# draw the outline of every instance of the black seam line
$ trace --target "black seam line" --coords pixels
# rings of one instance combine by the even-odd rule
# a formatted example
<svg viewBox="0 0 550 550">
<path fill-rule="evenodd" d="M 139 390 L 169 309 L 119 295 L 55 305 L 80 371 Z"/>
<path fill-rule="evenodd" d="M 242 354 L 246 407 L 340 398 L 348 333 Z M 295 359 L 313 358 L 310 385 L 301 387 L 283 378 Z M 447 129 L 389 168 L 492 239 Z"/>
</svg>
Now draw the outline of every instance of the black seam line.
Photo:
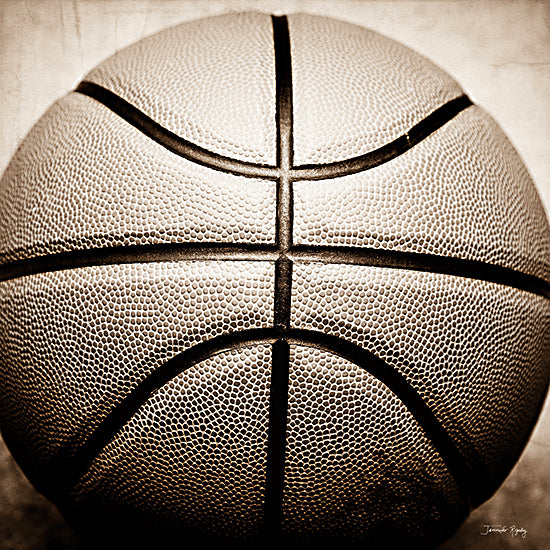
<svg viewBox="0 0 550 550">
<path fill-rule="evenodd" d="M 421 271 L 462 277 L 496 283 L 528 292 L 550 299 L 550 283 L 539 277 L 523 273 L 510 268 L 473 260 L 429 254 L 379 249 L 369 249 L 348 247 L 293 245 L 282 259 L 278 247 L 273 244 L 250 244 L 244 243 L 224 244 L 210 243 L 164 243 L 88 249 L 64 252 L 20 260 L 0 265 L 0 282 L 24 276 L 87 267 L 118 264 L 200 260 L 274 261 L 277 269 L 286 270 L 286 274 L 276 274 L 275 281 L 277 288 L 275 300 L 283 301 L 283 296 L 289 296 L 290 282 L 292 275 L 292 261 L 343 264 Z M 275 307 L 279 312 L 276 324 L 287 324 L 284 320 L 290 311 L 290 302 L 287 298 L 287 303 Z"/>
<path fill-rule="evenodd" d="M 281 327 L 269 327 L 224 334 L 198 344 L 178 354 L 154 370 L 133 389 L 103 420 L 81 447 L 71 456 L 63 458 L 69 451 L 61 452 L 59 457 L 52 459 L 48 485 L 40 488 L 53 501 L 62 501 L 89 468 L 97 455 L 115 438 L 117 434 L 154 393 L 179 375 L 198 363 L 214 356 L 234 349 L 272 343 L 274 353 L 282 352 L 284 357 L 288 357 L 288 349 L 277 350 L 278 346 L 293 344 L 316 348 L 338 355 L 358 366 L 376 378 L 397 396 L 415 419 L 432 443 L 462 492 L 465 502 L 477 502 L 476 495 L 483 473 L 475 473 L 460 452 L 449 435 L 417 392 L 396 369 L 363 347 L 336 336 L 317 331 L 302 329 L 285 329 Z M 474 458 L 477 471 L 481 468 L 482 461 Z M 67 449 L 72 448 L 73 444 L 67 444 Z"/>
<path fill-rule="evenodd" d="M 293 173 L 293 180 L 321 180 L 344 176 L 371 169 L 390 161 L 406 152 L 439 129 L 465 109 L 473 105 L 472 101 L 464 94 L 441 106 L 411 128 L 408 132 L 391 142 L 377 149 L 360 156 L 327 164 L 303 165 L 295 167 Z"/>
<path fill-rule="evenodd" d="M 380 249 L 368 249 L 348 247 L 294 245 L 289 252 L 289 256 L 296 261 L 306 261 L 343 264 L 360 265 L 375 267 L 402 269 L 455 276 L 495 283 L 532 293 L 550 299 L 550 283 L 539 277 L 494 264 L 487 263 L 480 261 L 432 254 Z"/>
<path fill-rule="evenodd" d="M 277 167 L 280 172 L 277 182 L 276 229 L 276 239 L 279 255 L 275 265 L 273 327 L 281 331 L 281 336 L 272 346 L 272 354 L 267 441 L 264 505 L 264 535 L 267 542 L 273 543 L 280 538 L 283 515 L 282 507 L 284 487 L 289 374 L 290 362 L 290 348 L 285 337 L 290 325 L 291 310 L 292 262 L 286 255 L 292 243 L 293 208 L 291 171 L 293 160 L 293 126 L 292 81 L 290 38 L 287 16 L 272 16 L 273 40 L 275 65 L 276 99 Z"/>
<path fill-rule="evenodd" d="M 130 103 L 106 88 L 92 82 L 82 81 L 74 91 L 95 99 L 106 107 L 147 136 L 173 153 L 199 164 L 207 167 L 236 175 L 248 177 L 259 177 L 273 179 L 279 177 L 279 171 L 276 167 L 233 159 L 205 149 L 178 136 L 149 117 Z"/>
<path fill-rule="evenodd" d="M 274 309 L 273 313 L 274 319 L 274 325 L 288 328 L 290 325 L 292 285 L 292 270 L 293 266 L 291 260 L 285 256 L 278 258 L 275 264 L 274 297 Z"/>
<path fill-rule="evenodd" d="M 289 375 L 290 369 L 290 348 L 286 336 L 286 327 L 273 327 L 282 331 L 282 337 L 272 344 L 272 359 L 269 402 L 269 417 L 267 433 L 267 443 L 265 473 L 264 518 L 264 536 L 271 541 L 276 541 L 280 536 L 283 517 L 282 506 L 284 487 L 284 479 L 286 444 Z"/>
<path fill-rule="evenodd" d="M 292 262 L 287 258 L 287 253 L 292 244 L 293 209 L 292 186 L 290 175 L 293 159 L 293 120 L 291 58 L 289 29 L 287 18 L 283 16 L 272 16 L 275 63 L 276 85 L 277 166 L 281 172 L 277 183 L 276 226 L 276 239 L 279 255 L 275 268 L 274 303 L 274 324 L 286 327 L 290 327 L 290 311 L 292 276 Z"/>
<path fill-rule="evenodd" d="M 29 275 L 87 267 L 134 263 L 169 262 L 198 260 L 259 261 L 276 261 L 279 256 L 276 244 L 230 243 L 219 243 L 211 242 L 199 243 L 161 243 L 141 245 L 118 246 L 77 250 L 57 253 L 11 262 L 0 266 L 0 281 L 8 280 Z"/>
<path fill-rule="evenodd" d="M 280 173 L 277 189 L 277 240 L 282 256 L 286 253 L 291 244 L 292 236 L 292 190 L 290 172 L 293 161 L 293 121 L 291 61 L 290 42 L 288 22 L 285 16 L 272 16 L 274 43 L 276 83 L 276 115 L 277 137 L 277 163 Z"/>
<path fill-rule="evenodd" d="M 229 173 L 246 177 L 274 179 L 280 177 L 280 169 L 275 166 L 246 162 L 221 155 L 203 148 L 178 136 L 156 122 L 130 103 L 106 88 L 89 81 L 82 81 L 74 91 L 87 96 L 99 102 L 147 136 L 177 155 L 207 167 Z M 334 178 L 370 169 L 389 161 L 405 152 L 437 130 L 462 111 L 473 104 L 466 95 L 461 95 L 438 108 L 403 135 L 390 143 L 375 150 L 359 156 L 332 163 L 296 166 L 289 169 L 289 176 L 294 180 L 313 180 Z"/>
</svg>

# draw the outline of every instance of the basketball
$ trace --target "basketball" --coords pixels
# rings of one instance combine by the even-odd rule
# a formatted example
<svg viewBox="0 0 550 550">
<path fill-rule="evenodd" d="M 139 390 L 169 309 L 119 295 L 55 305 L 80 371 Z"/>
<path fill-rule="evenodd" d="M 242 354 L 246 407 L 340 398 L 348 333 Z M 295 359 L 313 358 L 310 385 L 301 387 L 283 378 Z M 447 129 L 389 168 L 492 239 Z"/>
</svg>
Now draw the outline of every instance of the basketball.
<svg viewBox="0 0 550 550">
<path fill-rule="evenodd" d="M 97 530 L 120 540 L 174 540 L 202 547 L 352 548 L 433 547 L 448 538 L 469 514 L 495 492 L 512 469 L 527 442 L 546 396 L 550 374 L 550 229 L 536 188 L 514 147 L 490 115 L 472 101 L 452 77 L 423 56 L 378 33 L 341 21 L 307 14 L 271 15 L 246 11 L 191 21 L 154 34 L 114 54 L 86 75 L 76 88 L 49 108 L 21 144 L 0 181 L 0 425 L 3 438 L 26 476 L 84 534 Z"/>
</svg>

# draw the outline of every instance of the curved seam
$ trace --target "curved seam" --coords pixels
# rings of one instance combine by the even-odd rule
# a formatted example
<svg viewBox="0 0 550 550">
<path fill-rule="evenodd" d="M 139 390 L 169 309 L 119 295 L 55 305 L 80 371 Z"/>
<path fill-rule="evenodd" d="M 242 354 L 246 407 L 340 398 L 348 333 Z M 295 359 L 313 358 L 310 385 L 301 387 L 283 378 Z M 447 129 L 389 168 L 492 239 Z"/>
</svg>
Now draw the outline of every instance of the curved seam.
<svg viewBox="0 0 550 550">
<path fill-rule="evenodd" d="M 392 141 L 372 151 L 349 159 L 323 164 L 302 165 L 294 167 L 293 174 L 293 180 L 322 180 L 340 177 L 366 171 L 386 163 L 405 153 L 456 117 L 461 112 L 474 104 L 464 93 L 442 105 L 412 127 L 409 131 Z"/>
<path fill-rule="evenodd" d="M 142 245 L 115 246 L 67 251 L 44 255 L 15 261 L 0 265 L 0 282 L 18 278 L 24 276 L 82 268 L 124 264 L 187 261 L 197 260 L 274 261 L 279 257 L 276 244 L 196 242 L 176 243 L 165 242 Z"/>
<path fill-rule="evenodd" d="M 456 483 L 458 488 L 469 508 L 476 500 L 475 495 L 477 487 L 482 476 L 471 468 L 462 454 L 456 446 L 454 442 L 428 405 L 401 373 L 394 367 L 362 346 L 336 336 L 317 331 L 306 329 L 289 329 L 288 334 L 288 341 L 292 343 L 314 347 L 337 355 L 351 362 L 364 370 L 383 384 L 401 401 L 421 428 L 433 445 Z M 475 462 L 477 467 L 481 468 L 481 461 L 478 457 Z"/>
<path fill-rule="evenodd" d="M 342 247 L 335 245 L 295 245 L 291 250 L 291 258 L 300 261 L 355 265 L 369 267 L 379 267 L 432 273 L 489 282 L 524 291 L 550 299 L 550 283 L 538 276 L 522 272 L 512 268 L 477 260 L 419 252 L 412 252 L 390 249 Z"/>
<path fill-rule="evenodd" d="M 104 87 L 89 81 L 82 81 L 74 91 L 87 96 L 99 102 L 155 142 L 181 157 L 207 167 L 224 172 L 247 177 L 275 179 L 279 174 L 278 168 L 274 166 L 248 162 L 232 158 L 210 151 L 179 136 L 161 125 L 126 100 Z"/>
</svg>

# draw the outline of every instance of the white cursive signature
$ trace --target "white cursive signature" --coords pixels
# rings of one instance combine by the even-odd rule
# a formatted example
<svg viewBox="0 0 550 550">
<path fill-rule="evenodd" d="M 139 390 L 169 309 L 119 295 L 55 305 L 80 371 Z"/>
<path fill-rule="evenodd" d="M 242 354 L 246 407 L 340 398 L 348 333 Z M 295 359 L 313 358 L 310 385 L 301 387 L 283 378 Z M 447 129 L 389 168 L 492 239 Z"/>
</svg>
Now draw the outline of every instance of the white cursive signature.
<svg viewBox="0 0 550 550">
<path fill-rule="evenodd" d="M 492 533 L 499 534 L 509 534 L 514 537 L 519 536 L 523 539 L 525 539 L 527 535 L 527 530 L 523 527 L 517 527 L 514 525 L 509 526 L 498 524 L 484 524 L 484 530 L 480 534 L 484 536 L 488 535 Z"/>
</svg>

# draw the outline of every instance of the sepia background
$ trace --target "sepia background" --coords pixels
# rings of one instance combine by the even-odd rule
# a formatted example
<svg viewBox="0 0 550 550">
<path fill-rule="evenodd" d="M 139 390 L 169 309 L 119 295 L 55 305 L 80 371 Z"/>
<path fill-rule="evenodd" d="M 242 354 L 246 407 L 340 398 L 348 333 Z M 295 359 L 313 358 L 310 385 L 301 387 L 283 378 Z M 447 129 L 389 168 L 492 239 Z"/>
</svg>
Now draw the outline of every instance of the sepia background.
<svg viewBox="0 0 550 550">
<path fill-rule="evenodd" d="M 302 11 L 335 17 L 380 31 L 427 56 L 454 76 L 473 100 L 492 114 L 515 144 L 535 180 L 546 208 L 550 213 L 550 2 L 530 0 L 319 1 L 276 1 L 80 0 L 0 0 L 0 172 L 4 168 L 26 133 L 50 104 L 73 88 L 86 72 L 115 51 L 151 33 L 183 21 L 226 11 L 251 9 L 280 12 Z M 495 496 L 475 511 L 457 533 L 442 546 L 442 550 L 473 549 L 550 549 L 550 408 L 549 399 L 521 460 Z M 83 544 L 64 522 L 54 507 L 37 493 L 20 472 L 0 439 L 0 550 L 80 549 Z M 514 525 L 527 531 L 526 538 L 504 534 L 481 535 L 485 524 Z"/>
</svg>

